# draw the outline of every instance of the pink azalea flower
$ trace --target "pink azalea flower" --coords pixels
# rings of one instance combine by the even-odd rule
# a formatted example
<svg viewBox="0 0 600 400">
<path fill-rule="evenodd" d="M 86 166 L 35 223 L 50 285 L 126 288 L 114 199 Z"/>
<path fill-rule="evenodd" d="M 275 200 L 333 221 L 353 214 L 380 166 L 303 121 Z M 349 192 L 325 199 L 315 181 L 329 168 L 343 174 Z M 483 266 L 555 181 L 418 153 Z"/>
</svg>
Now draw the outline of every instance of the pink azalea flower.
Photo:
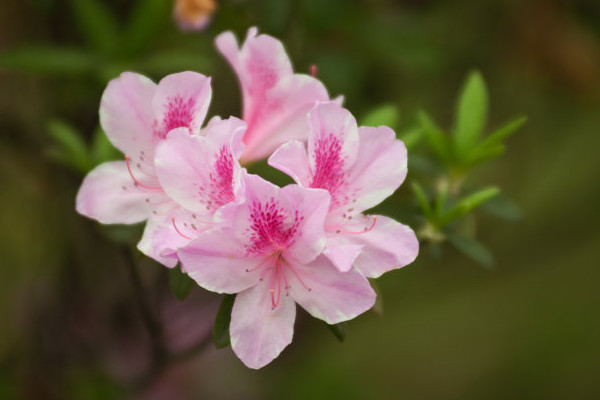
<svg viewBox="0 0 600 400">
<path fill-rule="evenodd" d="M 185 128 L 179 128 L 170 132 L 167 138 L 156 147 L 155 156 L 155 166 L 159 183 L 169 197 L 173 200 L 161 204 L 148 221 L 143 238 L 137 246 L 142 252 L 169 267 L 175 266 L 177 262 L 176 249 L 204 231 L 213 228 L 213 214 L 222 206 L 234 201 L 243 201 L 241 194 L 241 169 L 238 160 L 243 150 L 242 138 L 246 128 L 245 122 L 233 117 L 223 120 L 215 116 L 198 135 L 191 136 Z"/>
<path fill-rule="evenodd" d="M 325 243 L 324 223 L 329 208 L 330 196 L 325 190 L 306 189 L 294 184 L 281 189 L 257 176 L 245 174 L 244 179 L 245 202 L 223 206 L 215 215 L 215 229 L 201 234 L 178 251 L 178 255 L 188 274 L 202 287 L 220 293 L 238 293 L 232 310 L 230 332 L 233 351 L 248 367 L 259 368 L 271 362 L 292 341 L 296 302 L 314 316 L 330 324 L 338 323 L 355 317 L 373 306 L 375 295 L 367 280 L 358 271 L 339 272 L 328 258 L 321 256 Z"/>
<path fill-rule="evenodd" d="M 300 185 L 309 188 L 319 188 L 328 190 L 332 198 L 325 226 L 327 234 L 327 245 L 324 252 L 340 271 L 348 271 L 354 266 L 367 277 L 377 277 L 389 270 L 407 265 L 415 259 L 418 253 L 418 242 L 413 231 L 408 227 L 384 216 L 366 216 L 361 212 L 378 204 L 393 193 L 405 179 L 407 171 L 407 157 L 405 145 L 396 138 L 394 131 L 387 127 L 358 127 L 352 114 L 334 102 L 318 104 L 309 113 L 310 134 L 308 141 L 308 151 L 302 142 L 292 141 L 280 147 L 269 159 L 269 164 L 289 175 Z"/>
<path fill-rule="evenodd" d="M 291 63 L 280 41 L 270 36 L 262 34 L 257 36 L 257 28 L 250 28 L 243 45 L 239 48 L 238 43 L 232 32 L 224 32 L 216 38 L 216 46 L 234 69 L 240 82 L 243 96 L 243 119 L 248 123 L 248 129 L 244 138 L 246 148 L 241 161 L 248 162 L 267 157 L 282 144 L 292 139 L 306 139 L 308 128 L 306 122 L 306 114 L 317 102 L 330 100 L 327 91 L 319 80 L 305 74 L 294 74 Z"/>
<path fill-rule="evenodd" d="M 219 206 L 233 199 L 239 188 L 240 167 L 237 161 L 243 149 L 241 139 L 246 125 L 234 117 L 228 120 L 213 119 L 205 129 L 201 129 L 211 98 L 210 79 L 197 73 L 185 72 L 164 77 L 158 85 L 140 74 L 125 73 L 110 82 L 101 99 L 100 122 L 112 144 L 126 155 L 126 160 L 109 162 L 100 165 L 87 175 L 77 195 L 76 208 L 79 213 L 104 223 L 130 224 L 149 220 L 139 246 L 141 251 L 169 267 L 176 266 L 175 248 L 195 232 L 211 228 L 210 217 Z M 197 193 L 186 193 L 187 189 Z"/>
</svg>

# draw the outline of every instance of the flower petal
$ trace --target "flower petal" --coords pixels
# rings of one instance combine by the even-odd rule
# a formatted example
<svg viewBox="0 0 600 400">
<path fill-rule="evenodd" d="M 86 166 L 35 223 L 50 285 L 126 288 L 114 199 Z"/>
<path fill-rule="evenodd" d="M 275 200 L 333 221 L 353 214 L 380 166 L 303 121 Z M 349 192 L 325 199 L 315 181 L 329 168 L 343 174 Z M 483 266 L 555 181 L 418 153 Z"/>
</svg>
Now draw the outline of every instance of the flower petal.
<svg viewBox="0 0 600 400">
<path fill-rule="evenodd" d="M 323 254 L 327 256 L 340 272 L 348 272 L 353 266 L 354 262 L 361 252 L 363 246 L 359 244 L 346 243 L 337 241 L 337 234 L 327 238 L 327 244 Z"/>
<path fill-rule="evenodd" d="M 201 132 L 206 138 L 220 147 L 224 145 L 229 145 L 231 148 L 233 156 L 236 160 L 240 158 L 244 149 L 244 145 L 242 139 L 247 127 L 245 122 L 235 117 L 230 117 L 224 120 L 217 116 L 216 116 L 211 119 L 206 127 Z"/>
<path fill-rule="evenodd" d="M 154 97 L 152 101 L 152 105 L 156 118 L 155 135 L 163 139 L 173 129 L 186 126 L 192 134 L 197 134 L 200 130 L 209 106 L 212 94 L 209 77 L 193 72 L 187 71 L 164 77 L 159 83 Z"/>
<path fill-rule="evenodd" d="M 322 83 L 316 79 L 303 74 L 295 74 L 290 76 L 282 78 L 278 84 L 257 102 L 252 114 L 252 119 L 243 118 L 248 122 L 248 130 L 245 138 L 246 148 L 242 161 L 250 161 L 265 158 L 281 145 L 291 140 L 307 140 L 309 130 L 307 114 L 317 102 L 328 100 L 328 93 Z"/>
<path fill-rule="evenodd" d="M 209 136 L 191 136 L 186 128 L 179 128 L 170 132 L 167 138 L 158 145 L 156 149 L 155 166 L 158 177 L 167 194 L 184 207 L 201 215 L 211 215 L 221 206 L 235 200 L 237 191 L 240 186 L 241 167 L 233 157 L 230 143 L 220 144 L 212 140 L 217 134 Z M 209 131 L 213 131 L 231 125 L 229 119 L 210 126 Z M 238 131 L 237 138 L 239 142 L 242 132 Z"/>
<path fill-rule="evenodd" d="M 216 229 L 201 234 L 195 239 L 178 249 L 178 255 L 184 269 L 199 285 L 208 290 L 219 293 L 237 293 L 256 285 L 259 281 L 259 275 L 251 270 L 265 261 L 265 257 L 248 257 L 245 253 L 244 243 L 240 242 L 230 230 L 220 230 Z"/>
<path fill-rule="evenodd" d="M 244 140 L 246 147 L 243 158 L 244 162 L 265 158 L 278 147 L 289 140 L 306 138 L 308 130 L 306 114 L 317 101 L 325 101 L 329 99 L 326 89 L 318 80 L 309 76 L 293 73 L 292 66 L 281 42 L 268 35 L 257 35 L 257 28 L 250 28 L 245 41 L 240 50 L 235 36 L 230 32 L 222 33 L 216 40 L 216 46 L 229 62 L 237 74 L 242 90 L 244 107 L 243 118 L 249 125 Z"/>
<path fill-rule="evenodd" d="M 143 155 L 152 158 L 155 139 L 153 132 L 154 117 L 152 107 L 152 99 L 156 91 L 156 84 L 144 76 L 134 73 L 126 72 L 109 82 L 102 96 L 100 108 L 100 123 L 107 136 L 113 145 L 125 154 L 135 158 Z"/>
<path fill-rule="evenodd" d="M 304 187 L 308 187 L 311 181 L 311 175 L 305 146 L 302 142 L 295 140 L 285 143 L 280 147 L 269 157 L 268 162 L 269 165 L 283 172 L 294 179 L 295 182 Z"/>
<path fill-rule="evenodd" d="M 411 228 L 385 216 L 377 216 L 377 222 L 370 231 L 356 235 L 342 235 L 347 242 L 363 246 L 362 252 L 357 258 L 354 265 L 363 275 L 369 278 L 376 278 L 388 271 L 405 266 L 413 262 L 417 256 L 419 251 L 419 244 L 415 234 Z"/>
<path fill-rule="evenodd" d="M 162 189 L 154 190 L 149 190 L 135 186 L 134 182 L 129 174 L 126 161 L 114 161 L 101 164 L 89 173 L 85 178 L 79 190 L 76 200 L 76 210 L 81 214 L 105 224 L 130 224 L 143 221 L 149 217 L 158 204 L 168 200 Z"/>
<path fill-rule="evenodd" d="M 248 368 L 258 369 L 266 365 L 278 356 L 281 352 L 292 340 L 296 309 L 294 301 L 289 296 L 282 296 L 278 306 L 273 309 L 269 294 L 267 281 L 238 294 L 233 307 L 231 318 L 230 332 L 232 349 Z"/>
<path fill-rule="evenodd" d="M 385 126 L 381 126 L 376 128 L 366 127 L 359 128 L 359 136 L 360 140 L 359 151 L 356 162 L 347 180 L 350 184 L 347 189 L 348 196 L 352 196 L 356 201 L 352 206 L 355 214 L 378 204 L 393 193 L 405 179 L 407 172 L 407 152 L 403 142 L 397 139 L 393 130 Z"/>
<path fill-rule="evenodd" d="M 295 272 L 291 274 L 286 272 L 290 287 L 289 292 L 291 297 L 308 312 L 313 316 L 323 320 L 330 325 L 352 319 L 371 308 L 374 304 L 376 295 L 366 278 L 354 269 L 343 273 L 338 271 L 332 263 L 325 256 L 321 256 L 308 265 L 291 265 Z"/>
</svg>

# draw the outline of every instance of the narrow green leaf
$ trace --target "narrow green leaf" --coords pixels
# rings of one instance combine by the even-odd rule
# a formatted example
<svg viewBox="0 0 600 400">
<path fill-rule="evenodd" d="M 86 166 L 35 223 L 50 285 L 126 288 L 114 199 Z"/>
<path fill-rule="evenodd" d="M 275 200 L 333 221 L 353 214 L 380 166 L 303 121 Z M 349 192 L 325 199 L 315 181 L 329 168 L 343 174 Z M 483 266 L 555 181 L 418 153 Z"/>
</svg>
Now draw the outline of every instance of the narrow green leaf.
<svg viewBox="0 0 600 400">
<path fill-rule="evenodd" d="M 118 24 L 114 15 L 104 1 L 96 0 L 71 0 L 71 4 L 77 26 L 87 42 L 93 47 L 104 54 L 114 54 L 119 47 L 120 42 Z"/>
<path fill-rule="evenodd" d="M 234 303 L 236 295 L 234 294 L 225 294 L 222 301 L 216 317 L 213 332 L 213 341 L 218 349 L 228 346 L 230 343 L 229 327 L 231 318 L 231 313 Z"/>
<path fill-rule="evenodd" d="M 398 108 L 393 105 L 389 104 L 376 107 L 367 113 L 362 119 L 361 125 L 366 126 L 376 127 L 384 125 L 395 129 L 399 121 L 400 114 Z"/>
<path fill-rule="evenodd" d="M 523 212 L 519 206 L 515 203 L 502 194 L 501 194 L 487 202 L 482 205 L 481 209 L 486 212 L 499 218 L 500 218 L 515 222 L 523 219 Z"/>
<path fill-rule="evenodd" d="M 429 201 L 425 192 L 417 181 L 412 182 L 412 187 L 419 205 L 423 214 L 428 221 L 434 221 L 434 215 L 431 207 Z"/>
<path fill-rule="evenodd" d="M 327 326 L 334 335 L 340 342 L 344 342 L 347 332 L 347 323 L 345 322 L 340 322 L 342 323 L 334 324 L 335 325 L 326 324 Z"/>
<path fill-rule="evenodd" d="M 491 134 L 482 141 L 477 147 L 485 148 L 494 146 L 501 143 L 505 139 L 516 132 L 520 128 L 524 125 L 528 117 L 522 116 L 517 118 L 506 124 Z"/>
<path fill-rule="evenodd" d="M 407 131 L 401 133 L 399 132 L 397 136 L 405 145 L 408 151 L 413 149 L 421 142 L 425 135 L 423 127 L 419 127 L 421 126 L 412 128 Z"/>
<path fill-rule="evenodd" d="M 90 73 L 95 70 L 96 62 L 95 57 L 81 50 L 73 49 L 30 46 L 11 49 L 0 53 L 0 67 L 12 69 L 31 73 L 68 75 L 77 74 Z"/>
<path fill-rule="evenodd" d="M 153 38 L 160 30 L 158 29 L 163 22 L 167 21 L 170 15 L 170 10 L 172 6 L 172 1 L 168 0 L 142 0 L 137 2 L 131 14 L 131 19 L 127 28 L 127 46 L 130 52 L 138 52 L 150 45 Z"/>
<path fill-rule="evenodd" d="M 471 167 L 491 160 L 500 156 L 505 152 L 506 148 L 504 144 L 499 144 L 484 148 L 476 148 L 467 158 L 466 164 Z"/>
<path fill-rule="evenodd" d="M 453 207 L 449 211 L 443 215 L 439 222 L 442 227 L 470 212 L 482 204 L 496 196 L 500 193 L 500 189 L 496 187 L 488 187 L 469 195 L 461 200 Z"/>
<path fill-rule="evenodd" d="M 455 120 L 454 141 L 459 159 L 464 159 L 475 146 L 481 136 L 487 120 L 488 104 L 488 98 L 486 86 L 482 76 L 478 71 L 473 71 L 468 76 L 462 89 L 458 99 Z"/>
<path fill-rule="evenodd" d="M 86 146 L 79 132 L 63 121 L 55 120 L 48 123 L 48 127 L 49 133 L 55 143 L 56 148 L 51 152 L 57 160 L 81 173 L 85 173 L 89 171 L 90 167 L 90 162 Z"/>
<path fill-rule="evenodd" d="M 444 213 L 447 201 L 448 195 L 449 184 L 447 179 L 442 179 L 438 184 L 438 192 L 435 201 L 435 214 L 438 219 L 440 219 Z"/>
<path fill-rule="evenodd" d="M 445 162 L 450 162 L 450 143 L 447 137 L 435 124 L 425 112 L 422 111 L 418 113 L 418 119 L 421 124 L 429 144 L 438 157 Z"/>
<path fill-rule="evenodd" d="M 456 248 L 469 258 L 481 265 L 487 268 L 494 268 L 494 258 L 490 251 L 479 242 L 474 239 L 464 236 L 455 234 L 449 236 L 449 240 L 454 246 Z"/>
<path fill-rule="evenodd" d="M 179 301 L 183 301 L 188 295 L 193 287 L 195 283 L 188 275 L 182 272 L 179 266 L 169 269 L 169 285 L 172 293 Z"/>
</svg>

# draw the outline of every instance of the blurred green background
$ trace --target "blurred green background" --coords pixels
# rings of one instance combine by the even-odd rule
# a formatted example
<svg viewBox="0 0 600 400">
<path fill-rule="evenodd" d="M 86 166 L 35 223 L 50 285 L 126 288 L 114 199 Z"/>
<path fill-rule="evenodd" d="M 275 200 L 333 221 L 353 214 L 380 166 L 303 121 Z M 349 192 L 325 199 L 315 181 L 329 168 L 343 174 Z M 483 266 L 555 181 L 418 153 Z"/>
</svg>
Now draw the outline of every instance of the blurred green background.
<svg viewBox="0 0 600 400">
<path fill-rule="evenodd" d="M 71 399 L 192 399 L 196 398 L 235 399 L 600 399 L 597 377 L 600 371 L 599 219 L 600 75 L 600 3 L 596 0 L 393 0 L 218 1 L 211 25 L 202 32 L 181 32 L 172 17 L 174 3 L 169 0 L 30 0 L 0 2 L 0 321 L 0 398 Z M 340 344 L 320 322 L 300 313 L 293 342 L 274 363 L 256 372 L 248 369 L 227 349 L 212 348 L 165 364 L 148 383 L 134 379 L 151 361 L 149 343 L 119 243 L 135 243 L 139 231 L 102 227 L 74 213 L 74 197 L 83 176 L 58 155 L 52 132 L 67 122 L 87 146 L 97 139 L 98 102 L 108 80 L 129 69 L 158 80 L 166 74 L 189 69 L 213 76 L 212 115 L 239 115 L 241 99 L 234 74 L 212 46 L 216 34 L 231 29 L 240 37 L 251 25 L 282 40 L 297 71 L 307 71 L 312 63 L 332 95 L 345 94 L 345 105 L 358 117 L 385 103 L 401 109 L 400 130 L 412 127 L 418 109 L 424 108 L 445 128 L 451 127 L 455 97 L 467 73 L 474 68 L 481 70 L 490 91 L 490 130 L 520 113 L 529 117 L 526 127 L 509 139 L 507 154 L 477 170 L 472 180 L 502 187 L 505 195 L 521 206 L 524 217 L 513 223 L 479 212 L 477 236 L 496 256 L 496 269 L 484 269 L 448 246 L 438 261 L 423 248 L 417 262 L 378 281 L 385 300 L 383 316 L 368 313 L 350 322 L 346 341 Z M 141 259 L 142 284 L 151 295 L 150 303 L 165 324 L 164 336 L 173 348 L 184 348 L 211 329 L 219 298 L 195 288 L 184 302 L 175 301 L 166 284 L 167 271 L 149 260 Z M 78 161 L 81 170 L 94 166 L 93 155 Z M 98 158 L 112 155 L 110 149 L 97 145 Z M 410 188 L 405 183 L 398 196 L 410 198 Z"/>
</svg>

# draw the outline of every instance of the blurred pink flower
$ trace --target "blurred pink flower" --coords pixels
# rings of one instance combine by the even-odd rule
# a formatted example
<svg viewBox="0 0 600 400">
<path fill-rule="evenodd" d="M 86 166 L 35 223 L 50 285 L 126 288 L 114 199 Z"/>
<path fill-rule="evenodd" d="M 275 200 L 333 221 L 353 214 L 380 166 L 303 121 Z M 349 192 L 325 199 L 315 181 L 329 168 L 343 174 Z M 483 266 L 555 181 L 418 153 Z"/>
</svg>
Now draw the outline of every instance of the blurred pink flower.
<svg viewBox="0 0 600 400">
<path fill-rule="evenodd" d="M 328 190 L 332 198 L 325 224 L 327 235 L 327 244 L 324 254 L 342 271 L 349 271 L 354 266 L 367 277 L 374 278 L 389 270 L 410 264 L 417 257 L 419 245 L 414 232 L 408 227 L 384 216 L 365 216 L 362 212 L 377 205 L 396 190 L 405 179 L 407 171 L 407 157 L 405 145 L 396 138 L 394 131 L 387 127 L 359 127 L 350 112 L 333 102 L 317 104 L 308 115 L 310 130 L 308 141 L 308 154 L 304 143 L 297 141 L 288 142 L 279 148 L 269 159 L 269 164 L 292 177 L 298 184 L 308 188 L 319 188 Z"/>
<path fill-rule="evenodd" d="M 294 74 L 290 61 L 281 42 L 270 36 L 263 34 L 257 36 L 258 31 L 254 27 L 249 29 L 245 41 L 240 48 L 236 39 L 232 32 L 224 32 L 216 38 L 216 45 L 218 49 L 229 62 L 236 73 L 240 82 L 243 99 L 243 119 L 248 123 L 248 129 L 244 138 L 246 149 L 242 157 L 244 163 L 268 157 L 281 144 L 293 139 L 306 139 L 308 130 L 306 114 L 317 102 L 330 100 L 327 91 L 319 80 L 304 74 Z"/>
<path fill-rule="evenodd" d="M 295 303 L 299 304 L 315 317 L 332 325 L 353 318 L 374 306 L 375 295 L 367 280 L 358 271 L 339 272 L 326 257 L 320 256 L 325 244 L 324 221 L 329 208 L 330 196 L 325 190 L 306 189 L 294 184 L 280 188 L 257 176 L 244 174 L 243 178 L 246 202 L 226 205 L 217 212 L 215 229 L 201 234 L 178 251 L 179 257 L 187 272 L 201 287 L 220 293 L 238 293 L 232 312 L 230 330 L 232 348 L 236 354 L 248 367 L 259 368 L 271 362 L 292 340 L 295 315 Z"/>
</svg>

